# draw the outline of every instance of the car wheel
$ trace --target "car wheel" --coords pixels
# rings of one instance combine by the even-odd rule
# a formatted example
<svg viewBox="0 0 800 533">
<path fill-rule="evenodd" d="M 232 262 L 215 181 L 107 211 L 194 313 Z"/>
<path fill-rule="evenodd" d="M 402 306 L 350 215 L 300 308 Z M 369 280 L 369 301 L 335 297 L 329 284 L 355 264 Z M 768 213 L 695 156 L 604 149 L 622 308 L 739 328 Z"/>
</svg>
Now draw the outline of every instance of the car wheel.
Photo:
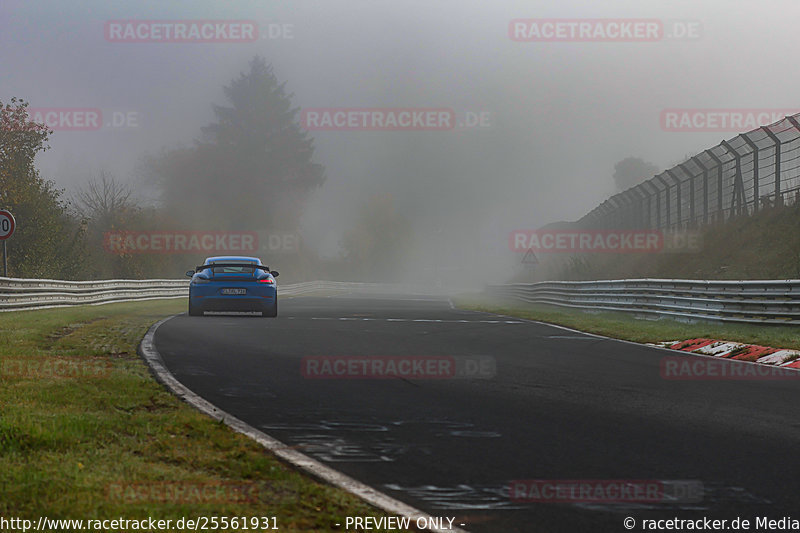
<svg viewBox="0 0 800 533">
<path fill-rule="evenodd" d="M 201 310 L 196 306 L 192 305 L 191 300 L 189 301 L 188 314 L 191 316 L 203 316 L 203 311 Z"/>
<path fill-rule="evenodd" d="M 278 309 L 277 294 L 273 303 L 273 304 L 262 312 L 262 317 L 277 317 L 278 313 Z"/>
</svg>

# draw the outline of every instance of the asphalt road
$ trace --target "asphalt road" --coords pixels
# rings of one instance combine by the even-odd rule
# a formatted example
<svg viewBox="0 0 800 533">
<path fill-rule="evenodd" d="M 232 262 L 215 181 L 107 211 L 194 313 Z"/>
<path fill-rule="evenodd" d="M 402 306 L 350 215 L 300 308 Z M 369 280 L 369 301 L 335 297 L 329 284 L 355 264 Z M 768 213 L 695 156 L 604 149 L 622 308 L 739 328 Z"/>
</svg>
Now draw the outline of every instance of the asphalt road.
<svg viewBox="0 0 800 533">
<path fill-rule="evenodd" d="M 748 519 L 753 532 L 756 518 L 800 517 L 798 386 L 792 380 L 668 380 L 661 376 L 661 360 L 673 354 L 654 348 L 599 338 L 512 318 L 455 309 L 442 298 L 348 297 L 283 299 L 278 319 L 238 316 L 175 317 L 157 329 L 156 346 L 172 373 L 191 390 L 250 424 L 353 477 L 436 516 L 455 516 L 473 532 L 582 532 L 625 531 L 623 519 L 635 518 L 634 531 L 642 531 L 642 519 Z M 495 377 L 436 379 L 311 379 L 303 375 L 303 358 L 337 356 L 495 358 Z M 544 503 L 512 500 L 508 491 L 511 480 L 659 480 L 665 492 L 654 501 Z M 702 490 L 682 499 L 670 497 L 687 485 L 695 491 L 701 482 Z"/>
</svg>

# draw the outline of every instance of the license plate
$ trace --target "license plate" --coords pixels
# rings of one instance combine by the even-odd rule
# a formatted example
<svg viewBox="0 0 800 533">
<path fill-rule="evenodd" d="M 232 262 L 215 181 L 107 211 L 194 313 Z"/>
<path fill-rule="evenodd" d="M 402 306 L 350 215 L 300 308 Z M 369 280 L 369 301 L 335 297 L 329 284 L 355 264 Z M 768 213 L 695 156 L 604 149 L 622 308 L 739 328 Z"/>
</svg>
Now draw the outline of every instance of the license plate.
<svg viewBox="0 0 800 533">
<path fill-rule="evenodd" d="M 246 294 L 246 289 L 242 288 L 225 288 L 221 289 L 221 294 L 226 295 L 242 295 Z"/>
</svg>

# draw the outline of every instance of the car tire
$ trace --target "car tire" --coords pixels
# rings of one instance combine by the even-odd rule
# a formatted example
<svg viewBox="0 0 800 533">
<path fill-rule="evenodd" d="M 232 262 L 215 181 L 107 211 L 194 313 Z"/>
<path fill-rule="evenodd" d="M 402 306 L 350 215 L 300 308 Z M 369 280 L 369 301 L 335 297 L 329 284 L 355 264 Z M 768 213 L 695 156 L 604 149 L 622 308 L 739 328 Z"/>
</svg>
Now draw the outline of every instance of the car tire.
<svg viewBox="0 0 800 533">
<path fill-rule="evenodd" d="M 278 313 L 278 309 L 277 294 L 273 303 L 270 307 L 269 307 L 262 311 L 262 317 L 268 317 L 272 318 L 277 317 Z"/>
<path fill-rule="evenodd" d="M 203 316 L 203 311 L 196 306 L 192 305 L 191 301 L 190 299 L 188 310 L 188 314 L 191 316 Z"/>
</svg>

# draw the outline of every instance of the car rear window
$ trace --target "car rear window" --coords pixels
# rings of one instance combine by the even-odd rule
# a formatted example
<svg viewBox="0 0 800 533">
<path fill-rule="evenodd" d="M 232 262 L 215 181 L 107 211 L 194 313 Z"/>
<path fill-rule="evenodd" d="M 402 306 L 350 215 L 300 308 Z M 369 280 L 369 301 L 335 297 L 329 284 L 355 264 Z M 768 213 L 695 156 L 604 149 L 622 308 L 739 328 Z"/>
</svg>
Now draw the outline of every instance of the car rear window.
<svg viewBox="0 0 800 533">
<path fill-rule="evenodd" d="M 230 274 L 252 274 L 256 268 L 253 266 L 249 266 L 242 264 L 244 265 L 213 267 L 212 270 L 215 275 L 221 273 Z"/>
</svg>

